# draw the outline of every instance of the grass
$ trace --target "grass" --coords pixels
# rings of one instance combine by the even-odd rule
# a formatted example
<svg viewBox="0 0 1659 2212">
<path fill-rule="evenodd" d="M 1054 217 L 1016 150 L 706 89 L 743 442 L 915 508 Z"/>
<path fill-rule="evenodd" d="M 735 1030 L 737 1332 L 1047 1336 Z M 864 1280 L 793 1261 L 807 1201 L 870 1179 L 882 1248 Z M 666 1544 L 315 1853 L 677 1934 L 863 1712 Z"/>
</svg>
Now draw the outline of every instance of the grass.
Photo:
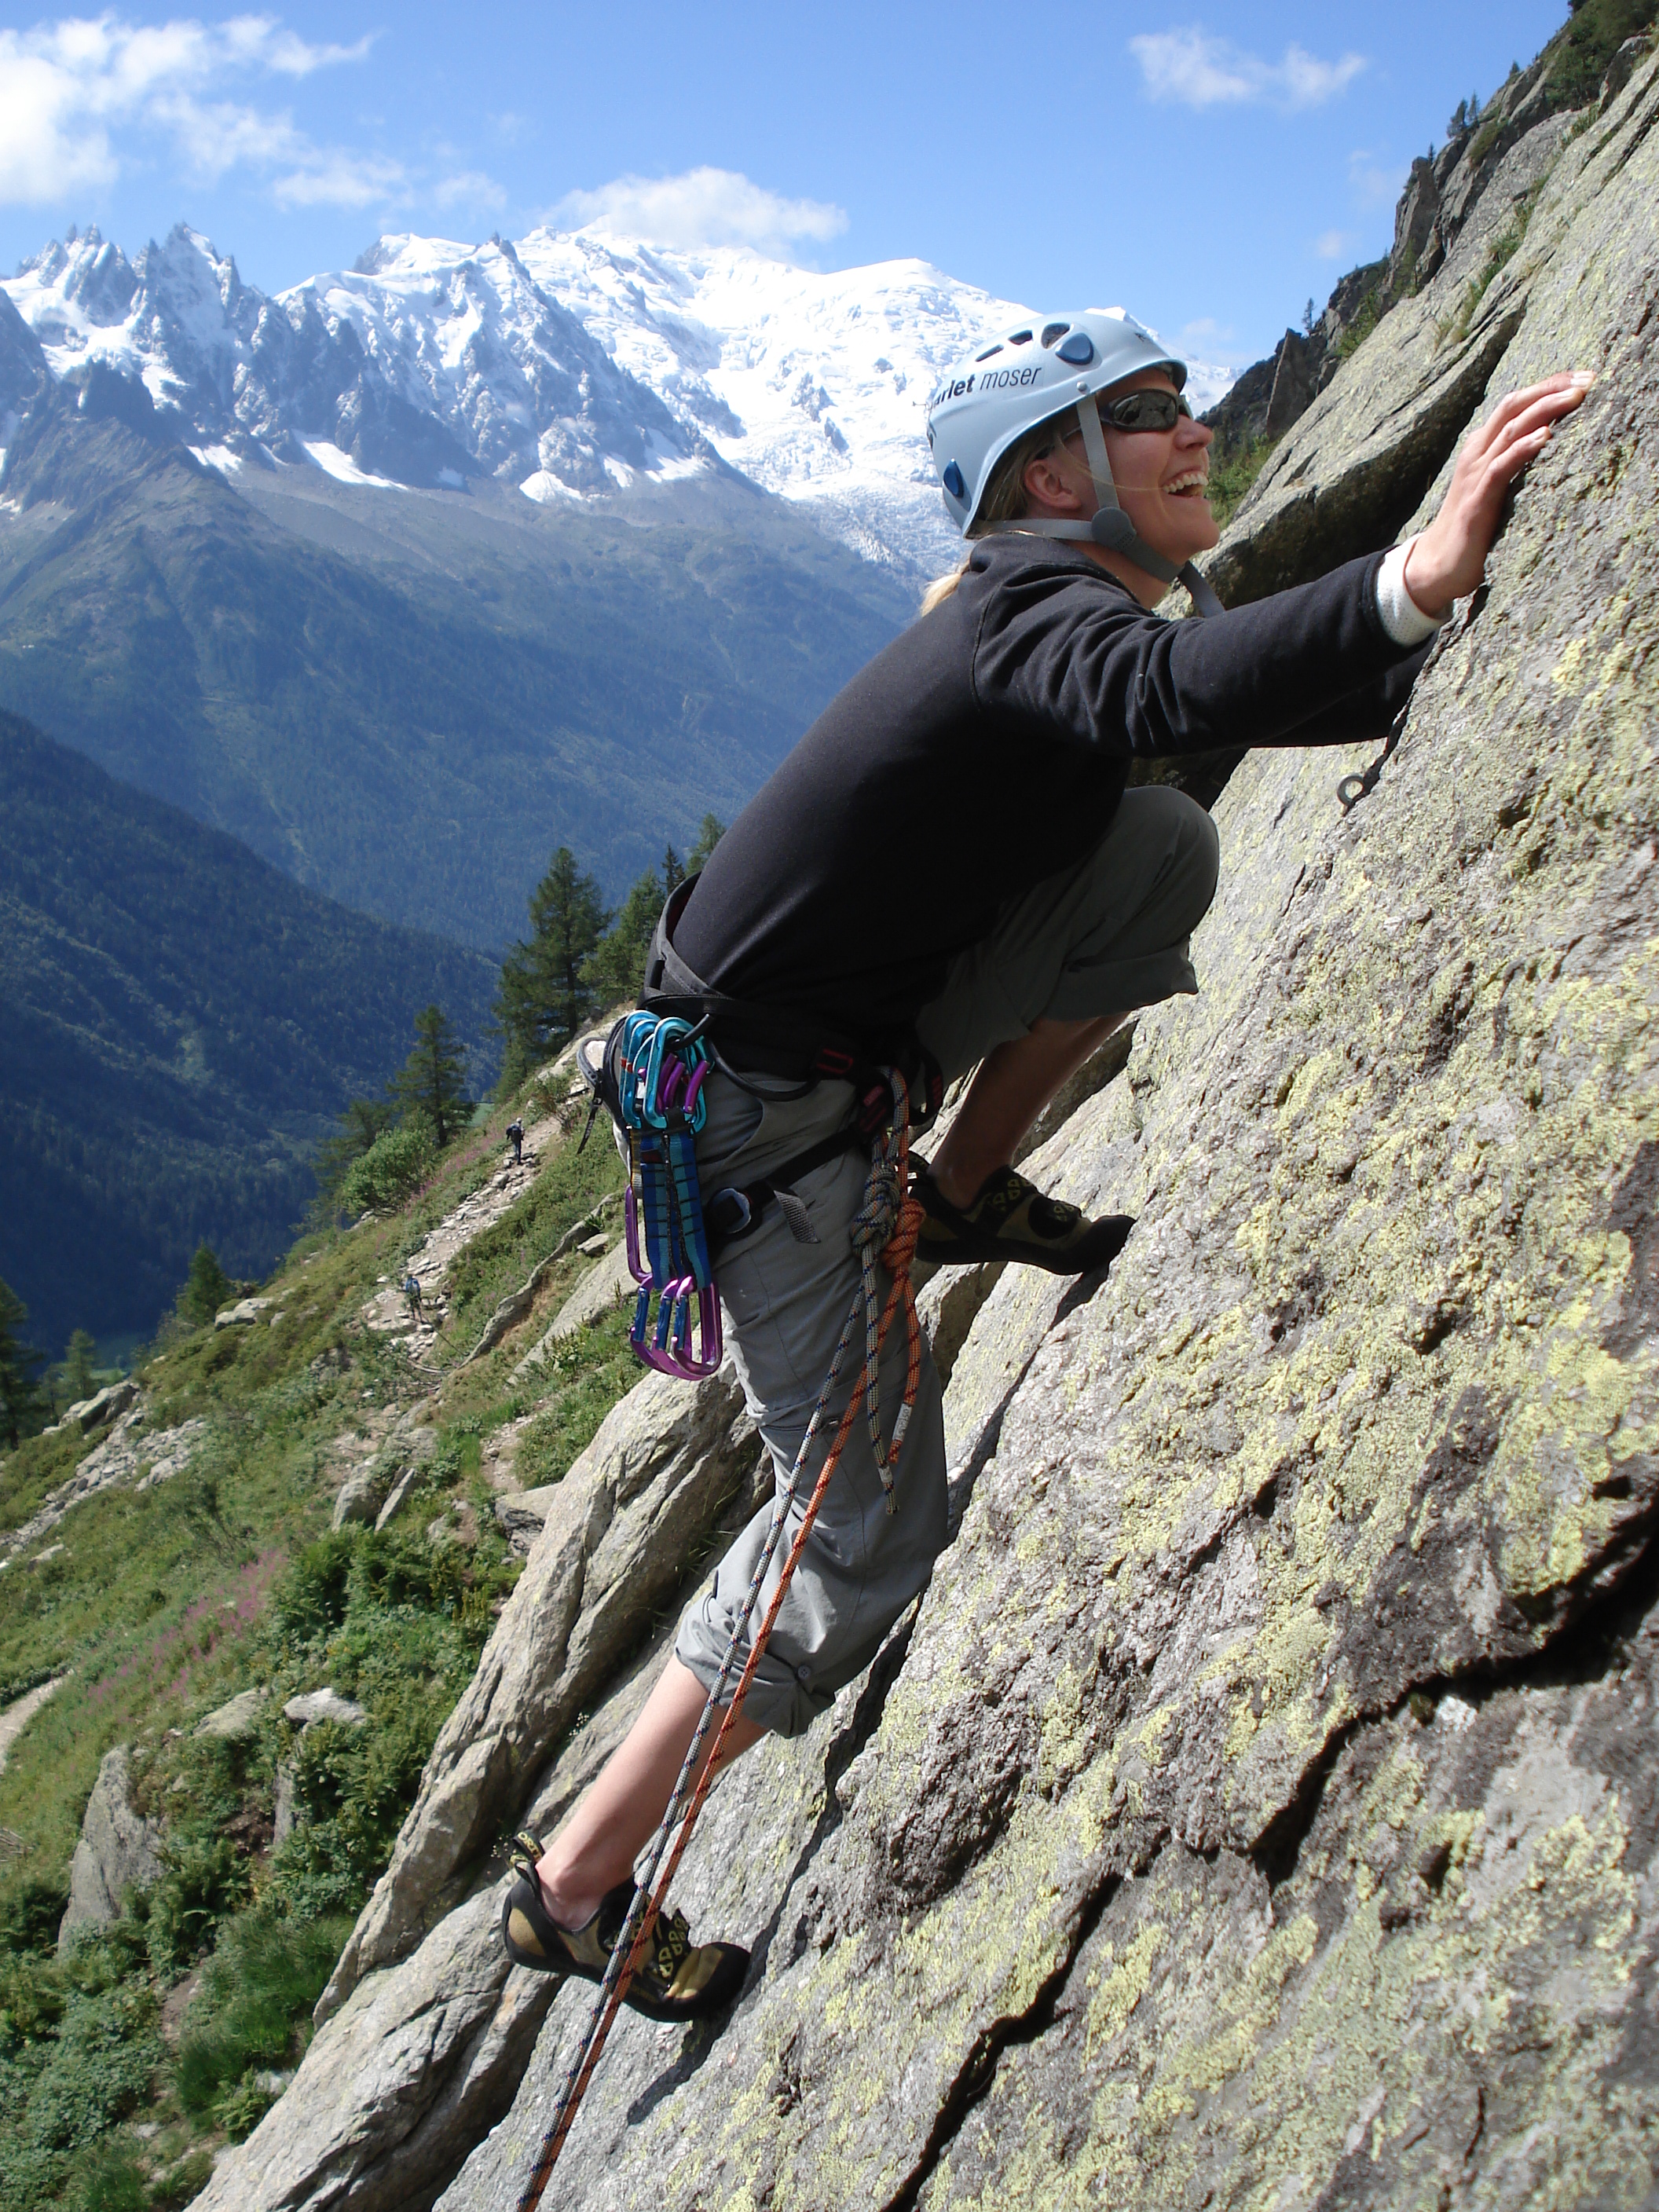
<svg viewBox="0 0 1659 2212">
<path fill-rule="evenodd" d="M 622 1176 L 612 1148 L 598 1138 L 579 1156 L 550 1119 L 533 1133 L 547 1156 L 536 1185 L 453 1267 L 436 1456 L 418 1492 L 385 1534 L 328 1527 L 343 1450 L 370 1443 L 432 1389 L 398 1345 L 364 1328 L 362 1308 L 422 1236 L 497 1170 L 504 1125 L 535 1093 L 501 1103 L 442 1161 L 431 1185 L 398 1214 L 303 1239 L 263 1289 L 274 1299 L 267 1325 L 222 1332 L 177 1329 L 135 1366 L 148 1398 L 147 1435 L 199 1419 L 201 1440 L 188 1468 L 151 1489 L 112 1488 L 75 1506 L 42 1543 L 63 1546 L 50 1560 L 19 1559 L 0 1578 L 0 1703 L 67 1670 L 72 1675 L 13 1746 L 0 1791 L 0 2203 L 9 2212 L 82 2206 L 172 2212 L 205 2183 L 212 2145 L 249 2131 L 305 2047 L 310 2009 L 412 1801 L 432 1742 L 470 1677 L 520 1566 L 495 1528 L 480 1465 L 480 1441 L 505 1421 L 533 1413 L 519 1480 L 557 1480 L 638 1372 L 616 1321 L 578 1332 L 528 1383 L 511 1380 L 528 1341 L 586 1264 L 573 1255 L 549 1283 L 537 1315 L 484 1361 L 457 1367 L 495 1307 Z M 102 1753 L 128 1745 L 134 1802 L 164 1829 L 162 1875 L 114 1926 L 56 1954 L 67 1866 Z M 36 1438 L 0 1461 L 0 1526 L 17 1528 L 96 1444 L 79 1437 Z M 289 1696 L 326 1683 L 364 1706 L 369 1724 L 295 1729 L 282 1715 Z M 237 1744 L 194 1735 L 203 1714 L 253 1684 L 267 1691 L 258 1727 Z M 160 2004 L 184 1972 L 203 1976 L 176 2051 L 159 2036 Z M 280 1850 L 271 1842 L 277 1771 L 290 1774 L 301 1819 Z"/>
</svg>

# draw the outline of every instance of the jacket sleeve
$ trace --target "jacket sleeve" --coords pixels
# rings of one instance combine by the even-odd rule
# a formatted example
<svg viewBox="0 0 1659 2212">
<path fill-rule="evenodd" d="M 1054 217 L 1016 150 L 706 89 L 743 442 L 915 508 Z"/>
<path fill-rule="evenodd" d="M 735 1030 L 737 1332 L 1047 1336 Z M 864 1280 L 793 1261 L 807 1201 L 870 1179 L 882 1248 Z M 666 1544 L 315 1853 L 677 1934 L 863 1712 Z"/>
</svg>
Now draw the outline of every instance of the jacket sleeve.
<svg viewBox="0 0 1659 2212">
<path fill-rule="evenodd" d="M 1364 738 L 1387 729 L 1426 655 L 1426 647 L 1401 647 L 1386 632 L 1376 606 L 1380 552 L 1347 563 L 1319 580 L 1218 616 L 1170 623 L 1145 611 L 1115 580 L 1042 565 L 1017 571 L 988 596 L 979 623 L 973 663 L 974 686 L 981 708 L 1034 720 L 1071 742 L 1142 756 L 1175 755 L 1219 747 L 1343 743 Z"/>
</svg>

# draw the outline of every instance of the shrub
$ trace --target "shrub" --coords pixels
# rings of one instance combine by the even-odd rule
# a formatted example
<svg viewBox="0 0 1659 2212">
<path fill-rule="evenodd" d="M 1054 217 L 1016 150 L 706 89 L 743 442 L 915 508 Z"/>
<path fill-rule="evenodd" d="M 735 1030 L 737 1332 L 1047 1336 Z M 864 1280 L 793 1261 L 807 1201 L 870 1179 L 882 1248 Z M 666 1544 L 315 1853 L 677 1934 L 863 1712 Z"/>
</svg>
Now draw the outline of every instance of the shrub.
<svg viewBox="0 0 1659 2212">
<path fill-rule="evenodd" d="M 355 1214 L 368 1210 L 382 1211 L 402 1204 L 431 1174 L 436 1157 L 430 1129 L 422 1122 L 418 1121 L 386 1131 L 353 1163 L 340 1184 L 340 1202 L 343 1210 Z"/>
<path fill-rule="evenodd" d="M 227 1925 L 204 1976 L 201 1991 L 191 2012 L 179 2052 L 177 2074 L 179 2100 L 193 2114 L 216 2111 L 228 2128 L 246 2118 L 245 2134 L 260 2115 L 250 2109 L 252 2100 L 270 2096 L 243 2079 L 252 2069 L 281 2068 L 295 2052 L 295 2043 L 350 1930 L 351 1920 L 343 1916 L 305 1921 L 258 1906 Z"/>
<path fill-rule="evenodd" d="M 158 1966 L 175 1971 L 191 1963 L 211 1942 L 218 1923 L 245 1901 L 248 1889 L 248 1869 L 228 1836 L 195 1826 L 168 1838 L 162 1846 L 163 1873 L 148 1893 L 149 1952 Z"/>
<path fill-rule="evenodd" d="M 61 2201 L 65 2212 L 146 2212 L 149 2201 L 146 2189 L 144 2172 L 130 2144 L 120 2142 L 99 2142 L 74 2164 L 67 2191 Z"/>
</svg>

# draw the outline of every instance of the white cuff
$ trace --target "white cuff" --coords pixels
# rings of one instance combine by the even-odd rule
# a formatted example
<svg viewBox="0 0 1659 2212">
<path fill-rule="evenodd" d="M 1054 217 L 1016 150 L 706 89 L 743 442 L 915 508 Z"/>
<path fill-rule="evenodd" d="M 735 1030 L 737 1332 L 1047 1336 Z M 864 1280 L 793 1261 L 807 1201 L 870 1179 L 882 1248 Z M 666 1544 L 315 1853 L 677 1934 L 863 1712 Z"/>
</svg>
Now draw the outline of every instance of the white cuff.
<svg viewBox="0 0 1659 2212">
<path fill-rule="evenodd" d="M 1412 647 L 1428 641 L 1449 616 L 1449 606 L 1437 617 L 1425 613 L 1410 595 L 1405 581 L 1405 568 L 1414 538 L 1392 548 L 1386 556 L 1378 575 L 1376 586 L 1378 610 L 1384 629 L 1397 645 Z"/>
</svg>

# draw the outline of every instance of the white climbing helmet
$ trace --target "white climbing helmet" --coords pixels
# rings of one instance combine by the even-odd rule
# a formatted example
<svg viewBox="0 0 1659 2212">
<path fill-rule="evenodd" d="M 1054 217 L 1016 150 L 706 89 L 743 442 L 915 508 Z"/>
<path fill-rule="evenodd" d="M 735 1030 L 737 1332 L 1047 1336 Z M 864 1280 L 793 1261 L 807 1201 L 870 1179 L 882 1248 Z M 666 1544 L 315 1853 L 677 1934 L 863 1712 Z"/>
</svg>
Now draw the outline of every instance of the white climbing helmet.
<svg viewBox="0 0 1659 2212">
<path fill-rule="evenodd" d="M 985 342 L 940 380 L 927 401 L 927 435 L 951 520 L 965 536 L 972 526 L 1000 460 L 1022 435 L 1068 408 L 1075 410 L 1100 505 L 1092 522 L 1033 517 L 994 526 L 994 530 L 1092 541 L 1119 550 L 1160 580 L 1185 582 L 1201 613 L 1221 611 L 1209 586 L 1190 562 L 1179 568 L 1140 540 L 1117 501 L 1094 396 L 1129 376 L 1158 368 L 1168 373 L 1179 392 L 1185 384 L 1188 366 L 1133 319 L 1115 308 L 1033 319 Z"/>
</svg>

